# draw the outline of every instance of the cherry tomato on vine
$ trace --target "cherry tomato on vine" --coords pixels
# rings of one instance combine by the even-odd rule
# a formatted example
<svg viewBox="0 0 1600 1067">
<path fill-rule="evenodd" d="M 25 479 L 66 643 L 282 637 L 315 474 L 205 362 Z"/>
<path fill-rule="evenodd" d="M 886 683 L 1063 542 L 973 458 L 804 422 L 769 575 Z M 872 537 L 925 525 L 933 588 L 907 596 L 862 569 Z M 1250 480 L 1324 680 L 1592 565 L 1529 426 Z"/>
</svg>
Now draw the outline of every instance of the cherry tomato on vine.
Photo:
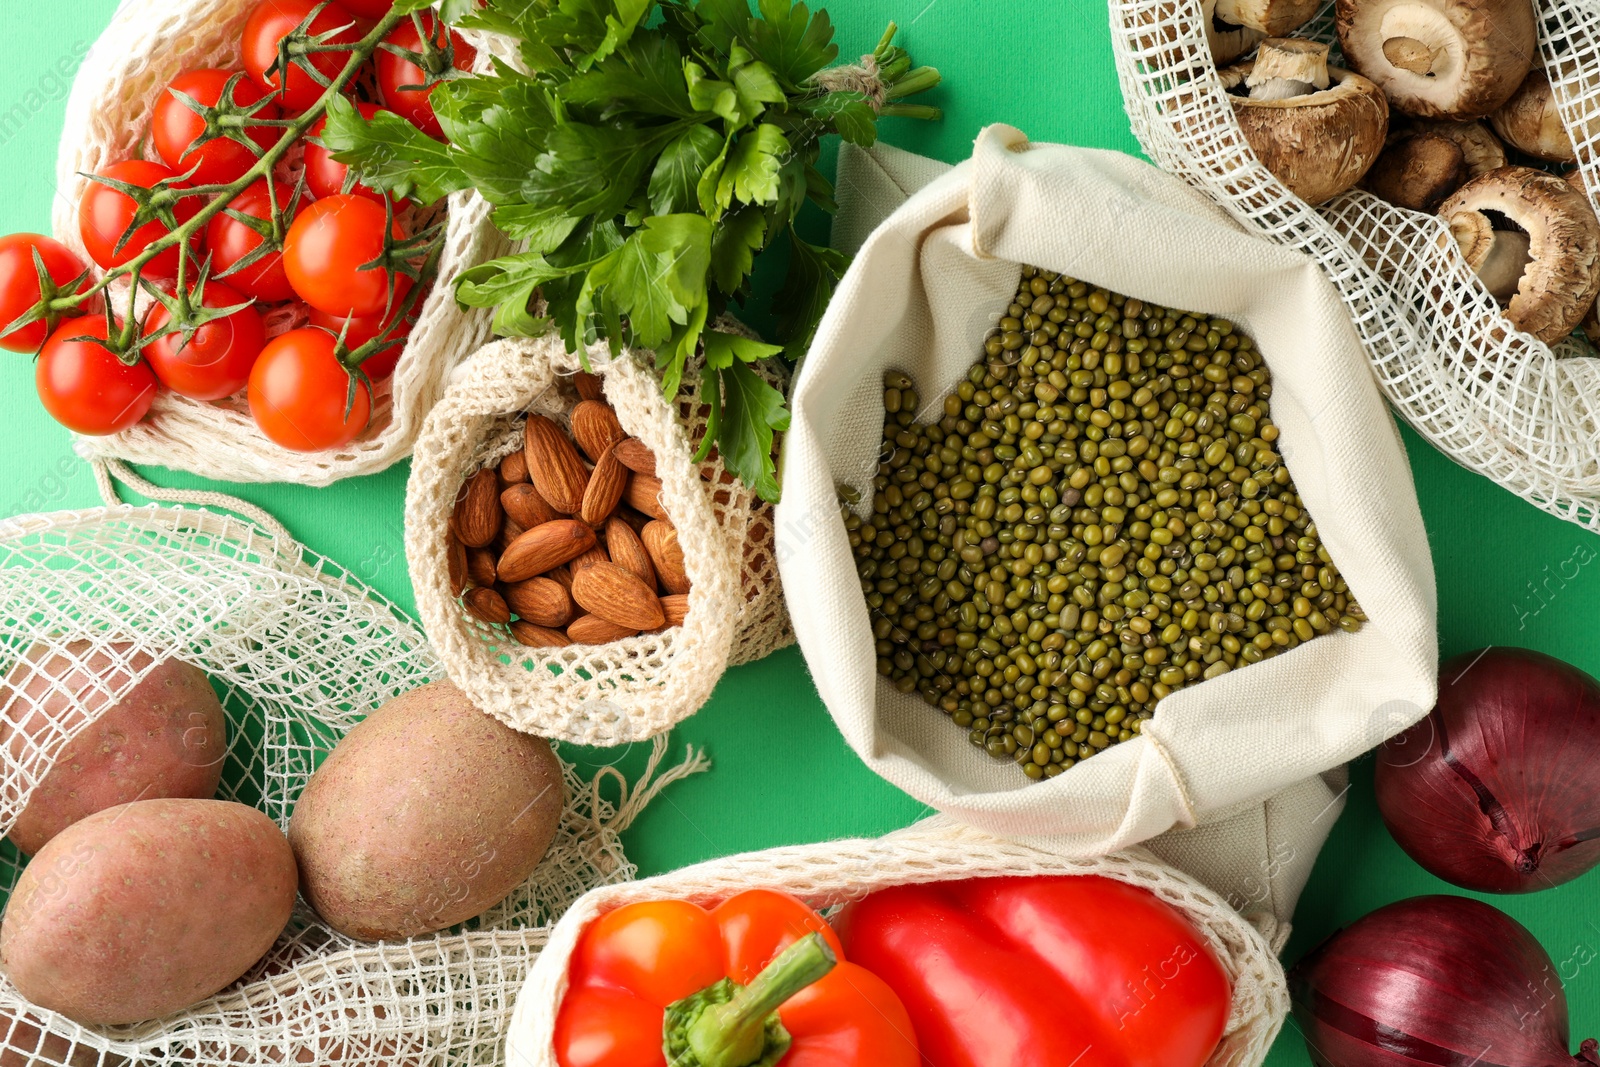
<svg viewBox="0 0 1600 1067">
<path fill-rule="evenodd" d="M 380 91 L 385 106 L 403 117 L 432 137 L 443 139 L 443 131 L 435 115 L 430 97 L 437 85 L 422 89 L 426 76 L 422 67 L 380 45 L 374 59 Z M 431 12 L 423 11 L 420 16 L 425 32 L 435 45 L 442 48 L 448 40 L 453 46 L 452 65 L 459 70 L 469 70 L 476 58 L 476 50 L 459 35 L 435 19 Z M 423 39 L 414 21 L 406 20 L 394 29 L 383 43 L 414 53 L 421 53 Z"/>
<path fill-rule="evenodd" d="M 388 13 L 392 7 L 394 0 L 341 0 L 342 6 L 356 16 L 373 20 L 379 19 Z"/>
<path fill-rule="evenodd" d="M 302 210 L 287 235 L 282 261 L 289 280 L 297 294 L 310 305 L 331 315 L 367 317 L 383 313 L 387 308 L 397 307 L 412 287 L 412 278 L 380 267 L 362 269 L 383 255 L 386 214 L 383 206 L 357 195 L 340 195 L 314 202 Z M 395 240 L 404 239 L 404 233 L 397 221 L 388 230 Z M 391 298 L 389 287 L 392 277 L 394 290 Z"/>
<path fill-rule="evenodd" d="M 307 186 L 315 197 L 320 199 L 345 194 L 344 185 L 349 170 L 348 166 L 333 159 L 331 151 L 315 142 L 322 137 L 327 119 L 321 119 L 311 129 L 305 142 L 304 169 Z M 382 204 L 386 196 L 357 181 L 348 192 Z M 382 109 L 372 104 L 358 102 L 354 105 L 362 117 L 368 121 Z M 409 199 L 394 200 L 396 214 L 409 207 Z"/>
<path fill-rule="evenodd" d="M 248 388 L 249 407 L 256 424 L 269 439 L 293 451 L 317 451 L 340 447 L 354 440 L 366 426 L 371 414 L 371 395 L 367 383 L 357 380 L 353 403 L 346 413 L 351 377 L 335 358 L 335 337 L 324 330 L 310 327 L 293 330 L 269 341 L 251 371 Z"/>
<path fill-rule="evenodd" d="M 79 205 L 80 235 L 89 257 L 104 270 L 125 265 L 145 251 L 148 246 L 171 231 L 157 219 L 143 224 L 118 250 L 117 245 L 134 219 L 138 204 L 124 192 L 96 182 L 90 182 Z M 178 173 L 161 164 L 140 160 L 129 160 L 103 168 L 99 175 L 132 185 L 151 189 L 160 182 L 177 178 Z M 154 280 L 176 278 L 179 264 L 179 250 L 175 245 L 154 257 L 142 269 L 142 277 Z M 192 197 L 178 201 L 173 215 L 181 225 L 200 209 L 200 199 Z M 197 256 L 201 247 L 201 235 L 197 232 L 191 240 L 191 252 Z"/>
<path fill-rule="evenodd" d="M 107 338 L 107 326 L 103 317 L 89 316 L 64 321 L 44 343 L 36 362 L 36 388 L 45 409 L 58 422 L 79 434 L 100 436 L 119 432 L 137 423 L 148 412 L 157 392 L 157 380 L 146 363 L 124 364 L 98 340 Z"/>
<path fill-rule="evenodd" d="M 85 271 L 87 267 L 74 252 L 56 240 L 42 235 L 23 233 L 0 237 L 0 348 L 15 352 L 35 352 L 50 333 L 45 321 L 36 321 L 4 334 L 5 328 L 32 309 L 41 299 L 38 271 L 32 253 L 37 250 L 49 276 L 57 286 L 65 286 Z M 93 283 L 86 277 L 79 290 Z"/>
<path fill-rule="evenodd" d="M 162 333 L 171 320 L 171 313 L 158 301 L 145 320 L 145 336 L 156 337 L 142 351 L 156 377 L 173 392 L 201 401 L 218 400 L 236 393 L 247 385 L 252 368 L 267 340 L 262 316 L 253 306 L 247 306 L 227 316 L 201 325 L 185 342 L 182 330 Z M 203 305 L 210 308 L 225 308 L 248 302 L 246 296 L 218 281 L 208 281 L 203 292 Z"/>
<path fill-rule="evenodd" d="M 213 107 L 220 101 L 232 73 L 218 69 L 204 69 L 187 72 L 175 78 L 157 100 L 151 122 L 151 138 L 161 159 L 193 185 L 226 184 L 241 178 L 260 158 L 242 143 L 220 136 L 192 149 L 193 142 L 205 133 L 206 121 L 175 94 L 180 92 L 202 105 Z M 233 89 L 233 101 L 246 107 L 261 100 L 264 91 L 247 77 L 241 77 Z M 245 127 L 249 138 L 264 152 L 278 140 L 278 129 L 264 124 Z M 256 113 L 256 117 L 275 120 L 281 113 L 276 104 L 268 102 Z"/>
<path fill-rule="evenodd" d="M 333 316 L 313 307 L 310 313 L 311 324 L 343 337 L 347 348 L 353 350 L 378 336 L 392 325 L 403 309 L 396 307 L 388 316 L 352 317 Z M 360 368 L 375 382 L 392 376 L 412 328 L 411 322 L 401 322 L 393 335 L 395 341 L 365 358 Z"/>
<path fill-rule="evenodd" d="M 274 95 L 276 101 L 287 113 L 298 114 L 312 107 L 327 90 L 296 61 L 284 79 L 278 70 L 267 73 L 277 60 L 279 42 L 303 23 L 318 6 L 319 0 L 262 0 L 247 18 L 241 38 L 241 53 L 243 65 L 257 85 Z M 309 30 L 314 36 L 340 30 L 326 43 L 355 44 L 362 38 L 352 14 L 340 4 L 329 2 L 311 21 Z M 349 52 L 318 52 L 301 58 L 330 82 L 341 72 L 350 58 Z"/>
<path fill-rule="evenodd" d="M 206 244 L 212 258 L 213 276 L 222 275 L 260 246 L 266 238 L 248 225 L 230 216 L 226 210 L 212 217 L 207 227 Z M 281 251 L 272 251 L 240 270 L 221 279 L 229 286 L 264 303 L 278 303 L 296 299 L 283 267 Z M 267 180 L 261 179 L 250 185 L 230 202 L 228 209 L 264 222 L 271 222 L 274 192 L 280 205 L 294 194 L 279 184 L 269 191 Z M 289 204 L 287 210 L 292 211 L 295 205 Z"/>
</svg>

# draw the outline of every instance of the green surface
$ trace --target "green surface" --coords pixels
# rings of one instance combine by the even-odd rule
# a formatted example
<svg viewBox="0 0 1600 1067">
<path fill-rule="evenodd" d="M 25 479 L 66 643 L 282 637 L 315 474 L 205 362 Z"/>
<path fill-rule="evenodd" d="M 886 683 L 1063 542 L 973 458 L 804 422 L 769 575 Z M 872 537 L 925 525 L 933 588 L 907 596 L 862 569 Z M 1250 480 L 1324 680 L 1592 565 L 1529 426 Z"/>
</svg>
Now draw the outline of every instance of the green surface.
<svg viewBox="0 0 1600 1067">
<path fill-rule="evenodd" d="M 793 649 L 728 673 L 710 704 L 677 732 L 676 743 L 705 746 L 716 769 L 669 789 L 626 837 L 630 854 L 646 874 L 740 850 L 888 831 L 917 819 L 926 810 L 873 776 L 843 745 Z M 947 108 L 943 125 L 887 122 L 885 136 L 896 145 L 953 161 L 964 157 L 981 125 L 1005 120 L 1038 139 L 1134 151 L 1111 66 L 1104 8 L 1095 0 L 1042 4 L 1012 0 L 835 0 L 830 6 L 846 55 L 870 49 L 892 15 L 917 61 L 939 66 L 947 80 L 931 101 Z M 1600 596 L 1600 568 L 1578 565 L 1597 556 L 1594 536 L 1539 512 L 1447 460 L 1406 433 L 1439 578 L 1441 652 L 1447 656 L 1491 643 L 1534 647 L 1600 674 L 1600 642 L 1590 598 Z M 48 229 L 66 86 L 61 75 L 99 34 L 115 7 L 113 0 L 77 0 L 50 6 L 49 17 L 13 19 L 12 58 L 0 71 L 0 232 Z M 412 601 L 400 545 L 405 467 L 319 491 L 285 486 L 227 487 L 270 510 L 311 547 L 336 559 L 408 610 Z M 1386 902 L 1414 894 L 1449 890 L 1402 855 L 1378 820 L 1372 798 L 1370 760 L 1356 766 L 1349 808 L 1333 833 L 1300 906 L 1290 960 L 1333 929 Z M 0 369 L 0 514 L 97 504 L 90 472 L 71 454 L 68 436 L 37 405 L 27 358 L 9 355 Z M 1496 902 L 1536 932 L 1566 978 L 1576 1036 L 1600 1032 L 1600 969 L 1586 964 L 1600 957 L 1600 874 L 1555 890 Z M 1275 1067 L 1305 1064 L 1307 1058 L 1291 1022 L 1269 1061 Z M 161 485 L 200 485 L 197 479 L 149 470 Z M 596 755 L 636 769 L 641 751 Z M 1012 40 L 1018 33 L 1035 46 L 1019 52 Z M 21 14 L 24 0 L 4 0 Z"/>
</svg>

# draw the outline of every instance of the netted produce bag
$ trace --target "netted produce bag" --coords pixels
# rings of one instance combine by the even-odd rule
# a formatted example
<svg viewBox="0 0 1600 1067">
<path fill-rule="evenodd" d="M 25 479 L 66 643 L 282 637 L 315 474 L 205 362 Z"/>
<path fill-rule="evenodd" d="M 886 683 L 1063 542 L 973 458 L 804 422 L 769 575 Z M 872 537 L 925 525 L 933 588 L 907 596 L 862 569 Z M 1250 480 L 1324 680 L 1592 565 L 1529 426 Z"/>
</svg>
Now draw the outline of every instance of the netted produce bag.
<svg viewBox="0 0 1600 1067">
<path fill-rule="evenodd" d="M 616 745 L 656 736 L 700 708 L 727 667 L 758 659 L 794 641 L 778 579 L 772 507 L 726 470 L 715 451 L 695 462 L 710 410 L 702 398 L 696 357 L 674 402 L 666 401 L 648 355 L 626 351 L 614 359 L 604 343 L 570 353 L 558 336 L 503 340 L 488 345 L 459 370 L 420 435 L 406 494 L 406 551 L 421 620 L 449 675 L 477 704 L 514 728 L 587 745 Z M 621 515 L 654 521 L 630 534 L 616 516 L 588 537 L 589 552 L 520 581 L 505 562 L 527 530 L 495 493 L 531 492 L 546 528 L 565 527 L 579 536 L 600 518 L 559 499 L 541 479 L 528 426 L 536 420 L 582 482 L 622 479 L 627 490 L 611 500 Z M 655 579 L 633 588 L 636 595 L 673 606 L 660 626 L 578 631 L 572 624 L 585 613 L 579 570 L 592 558 L 624 566 L 623 538 L 638 552 L 638 533 L 649 546 Z M 580 405 L 600 409 L 610 432 L 646 458 L 623 468 L 591 441 L 593 471 L 566 439 L 590 440 L 573 415 Z M 491 527 L 476 537 L 462 528 L 475 474 Z M 530 582 L 560 601 L 557 614 L 528 629 L 540 611 L 517 596 Z M 670 528 L 673 559 L 662 560 L 652 533 Z M 462 539 L 478 547 L 464 577 L 457 559 Z M 730 319 L 718 329 L 744 331 Z M 579 373 L 590 398 L 579 395 Z"/>
<path fill-rule="evenodd" d="M 1403 449 L 1338 295 L 1307 256 L 1254 237 L 1181 181 L 1122 154 L 1032 143 L 1007 126 L 980 133 L 973 158 L 935 177 L 929 163 L 885 147 L 843 155 L 835 245 L 861 250 L 833 300 L 794 388 L 779 520 L 779 559 L 797 637 L 822 697 L 849 744 L 874 771 L 934 808 L 1004 837 L 1036 839 L 1065 854 L 1095 854 L 1256 812 L 1242 871 L 1274 870 L 1286 851 L 1308 864 L 1322 837 L 1276 833 L 1262 801 L 1340 765 L 1423 716 L 1435 696 L 1435 596 L 1429 552 Z M 1065 338 L 1057 345 L 1011 321 L 1021 280 L 1029 290 L 1022 317 L 1050 312 Z M 928 434 L 951 432 L 924 467 L 904 413 Z"/>
<path fill-rule="evenodd" d="M 393 375 L 376 382 L 369 425 L 347 446 L 319 452 L 298 452 L 278 445 L 258 429 L 242 393 L 220 401 L 203 403 L 163 389 L 148 416 L 125 431 L 103 437 L 76 436 L 75 448 L 87 458 L 110 458 L 177 469 L 218 480 L 292 482 L 315 486 L 380 471 L 408 455 L 426 412 L 438 401 L 450 370 L 490 337 L 490 313 L 457 306 L 449 282 L 463 270 L 507 251 L 508 246 L 489 221 L 490 206 L 469 190 L 427 209 L 413 206 L 395 216 L 411 233 L 447 215 L 436 281 L 417 306 L 415 320 Z M 55 236 L 83 256 L 77 207 L 92 174 L 113 162 L 153 156 L 144 139 L 157 100 L 178 73 L 205 67 L 238 70 L 240 32 L 257 0 L 124 0 L 104 33 L 84 58 L 70 95 L 57 166 L 53 224 Z M 276 310 L 265 318 L 269 337 L 306 324 L 305 315 Z M 494 41 L 468 34 L 478 47 L 478 67 L 488 65 Z M 278 175 L 289 190 L 297 178 L 293 151 Z"/>
<path fill-rule="evenodd" d="M 17 836 L 19 816 L 56 759 L 94 720 L 166 661 L 180 660 L 208 674 L 227 718 L 226 751 L 193 749 L 185 732 L 185 759 L 222 764 L 218 798 L 253 805 L 284 828 L 308 776 L 345 733 L 374 707 L 443 674 L 422 633 L 403 614 L 333 564 L 234 517 L 193 509 L 121 506 L 13 518 L 0 523 L 0 601 L 8 691 L 0 829 Z M 357 943 L 327 927 L 302 901 L 271 950 L 240 981 L 187 1009 L 149 1022 L 91 1029 L 27 1003 L 8 979 L 0 978 L 0 1058 L 9 1063 L 73 1065 L 321 1063 L 388 1064 L 494 1063 L 518 988 L 560 913 L 589 889 L 633 876 L 617 835 L 663 783 L 703 765 L 697 759 L 659 774 L 664 745 L 657 747 L 645 780 L 630 788 L 613 767 L 585 782 L 563 761 L 567 804 L 551 847 L 528 881 L 481 917 L 437 934 L 378 944 Z M 11 892 L 26 863 L 10 839 L 0 846 L 0 889 Z"/>
<path fill-rule="evenodd" d="M 1151 160 L 1201 190 L 1253 231 L 1311 256 L 1338 289 L 1385 396 L 1418 432 L 1452 459 L 1551 513 L 1592 529 L 1600 528 L 1600 450 L 1595 449 L 1595 410 L 1600 388 L 1593 348 L 1570 336 L 1546 342 L 1508 325 L 1503 310 L 1464 258 L 1444 218 L 1395 206 L 1364 190 L 1347 191 L 1315 209 L 1296 196 L 1263 165 L 1247 143 L 1208 46 L 1213 8 L 1196 0 L 1109 0 L 1113 53 L 1132 130 Z M 1600 189 L 1596 156 L 1600 90 L 1600 43 L 1590 6 L 1566 0 L 1538 0 L 1533 4 L 1539 42 L 1532 66 L 1544 68 L 1588 190 Z M 1332 44 L 1332 63 L 1342 64 L 1331 4 L 1294 34 Z M 1496 45 L 1517 50 L 1509 32 Z M 1394 110 L 1389 125 L 1401 127 L 1404 115 Z"/>
<path fill-rule="evenodd" d="M 936 817 L 878 839 L 856 839 L 778 848 L 712 860 L 668 874 L 587 893 L 563 916 L 518 997 L 506 1047 L 506 1062 L 527 1067 L 556 1067 L 552 1041 L 557 1012 L 568 983 L 568 961 L 582 932 L 596 917 L 639 900 L 685 899 L 709 908 L 747 889 L 770 889 L 792 894 L 823 912 L 892 886 L 995 877 L 1037 875 L 1098 875 L 1146 889 L 1187 917 L 1214 949 L 1232 985 L 1231 1009 L 1222 1039 L 1207 1063 L 1209 1067 L 1252 1067 L 1263 1062 L 1290 1006 L 1282 969 L 1265 939 L 1218 895 L 1197 880 L 1139 848 L 1093 858 L 1066 858 L 1022 844 L 1000 840 L 944 817 Z M 1124 990 L 1107 990 L 1107 998 L 1126 995 Z"/>
</svg>

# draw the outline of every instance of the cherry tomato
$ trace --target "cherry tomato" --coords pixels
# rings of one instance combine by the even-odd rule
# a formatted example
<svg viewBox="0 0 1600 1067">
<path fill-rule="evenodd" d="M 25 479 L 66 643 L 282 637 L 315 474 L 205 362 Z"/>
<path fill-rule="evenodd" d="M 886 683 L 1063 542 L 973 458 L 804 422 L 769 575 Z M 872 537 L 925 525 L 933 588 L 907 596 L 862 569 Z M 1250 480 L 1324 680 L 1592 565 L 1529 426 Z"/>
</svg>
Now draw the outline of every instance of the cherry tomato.
<svg viewBox="0 0 1600 1067">
<path fill-rule="evenodd" d="M 311 325 L 325 329 L 337 336 L 344 336 L 347 348 L 353 350 L 376 337 L 394 323 L 402 309 L 396 306 L 388 316 L 352 317 L 334 316 L 315 308 L 310 311 Z M 378 381 L 393 375 L 413 325 L 409 322 L 402 322 L 394 334 L 394 342 L 365 358 L 361 366 L 371 380 Z"/>
<path fill-rule="evenodd" d="M 317 143 L 326 127 L 326 119 L 321 119 L 313 126 L 305 143 L 304 167 L 307 186 L 316 198 L 325 198 L 345 193 L 343 186 L 348 173 L 348 165 L 333 160 L 331 151 Z M 382 204 L 385 195 L 357 181 L 349 191 L 350 195 L 360 196 Z M 372 104 L 357 102 L 355 106 L 361 115 L 368 120 L 381 109 Z M 408 199 L 395 200 L 395 209 L 397 213 L 409 206 Z"/>
<path fill-rule="evenodd" d="M 145 334 L 158 338 L 144 347 L 144 355 L 159 381 L 173 391 L 196 400 L 213 401 L 232 395 L 247 385 L 251 370 L 266 341 L 264 322 L 253 305 L 202 325 L 185 343 L 182 331 L 162 332 L 172 318 L 166 307 L 158 302 L 145 320 Z M 223 308 L 248 302 L 244 295 L 220 282 L 208 281 L 203 292 L 204 307 Z"/>
<path fill-rule="evenodd" d="M 174 94 L 181 92 L 204 106 L 217 106 L 233 73 L 217 69 L 203 69 L 180 74 L 157 99 L 151 123 L 152 140 L 161 159 L 193 185 L 226 184 L 241 178 L 260 157 L 241 143 L 225 137 L 215 138 L 192 150 L 190 145 L 206 131 L 206 121 Z M 261 100 L 264 91 L 245 76 L 234 87 L 233 98 L 238 104 L 247 106 Z M 273 146 L 279 137 L 274 126 L 246 126 L 247 135 L 263 151 Z M 268 102 L 255 116 L 273 120 L 281 114 L 276 104 Z"/>
<path fill-rule="evenodd" d="M 392 7 L 394 0 L 341 0 L 342 6 L 358 17 L 375 20 L 379 19 L 388 13 Z"/>
<path fill-rule="evenodd" d="M 302 452 L 339 448 L 355 439 L 365 427 L 371 414 L 371 395 L 366 383 L 357 381 L 353 405 L 345 412 L 351 377 L 335 358 L 335 337 L 323 330 L 310 327 L 290 331 L 268 342 L 251 372 L 248 388 L 249 407 L 258 426 L 267 437 L 285 448 Z"/>
<path fill-rule="evenodd" d="M 117 245 L 133 221 L 137 208 L 135 201 L 125 193 L 97 182 L 90 182 L 79 205 L 80 235 L 89 257 L 104 270 L 121 266 L 133 260 L 151 244 L 171 232 L 158 219 L 145 223 L 118 250 Z M 129 160 L 101 169 L 99 175 L 136 186 L 152 188 L 160 182 L 177 178 L 176 172 L 161 164 L 139 160 Z M 175 245 L 150 260 L 142 269 L 142 277 L 154 280 L 176 278 L 179 262 L 179 250 Z M 200 210 L 199 197 L 191 197 L 179 201 L 173 212 L 180 225 Z M 196 233 L 191 242 L 191 251 L 197 255 L 201 247 L 200 234 Z"/>
<path fill-rule="evenodd" d="M 65 286 L 85 271 L 86 265 L 66 246 L 46 236 L 24 233 L 0 237 L 0 331 L 32 309 L 42 296 L 33 253 L 37 249 L 49 275 L 58 286 Z M 16 352 L 34 352 L 50 333 L 46 322 L 40 319 L 9 333 L 0 332 L 0 348 Z M 80 289 L 93 283 L 86 277 Z"/>
<path fill-rule="evenodd" d="M 312 107 L 326 91 L 297 61 L 284 80 L 280 71 L 267 72 L 277 60 L 279 41 L 298 27 L 317 8 L 319 0 L 262 0 L 247 18 L 241 40 L 242 62 L 252 78 L 262 89 L 274 93 L 277 101 L 286 112 L 298 114 Z M 331 40 L 333 44 L 356 44 L 361 36 L 351 13 L 339 3 L 328 3 L 310 23 L 310 32 L 316 36 L 341 29 Z M 348 52 L 316 52 L 309 57 L 310 65 L 330 81 L 342 71 L 349 58 Z"/>
<path fill-rule="evenodd" d="M 100 342 L 78 338 L 107 338 L 105 318 L 92 316 L 67 320 L 44 343 L 36 363 L 36 388 L 45 409 L 58 422 L 77 433 L 96 436 L 117 433 L 137 423 L 148 412 L 157 392 L 157 380 L 146 363 L 124 364 Z"/>
<path fill-rule="evenodd" d="M 385 106 L 403 117 L 432 137 L 443 138 L 443 133 L 429 98 L 436 87 L 421 88 L 426 79 L 424 69 L 406 58 L 380 46 L 374 60 L 381 94 Z M 462 70 L 470 69 L 476 57 L 476 50 L 460 36 L 436 20 L 431 12 L 423 11 L 420 18 L 430 39 L 441 48 L 449 41 L 453 46 L 453 67 Z M 414 21 L 403 21 L 386 39 L 385 43 L 413 53 L 421 53 L 423 39 Z"/>
<path fill-rule="evenodd" d="M 368 317 L 400 304 L 413 283 L 409 277 L 381 268 L 361 269 L 383 254 L 385 209 L 375 202 L 355 195 L 340 195 L 314 202 L 302 210 L 287 235 L 282 261 L 289 280 L 297 294 L 310 305 L 332 315 Z M 390 231 L 395 240 L 404 239 L 403 229 L 395 222 Z M 391 302 L 390 278 L 394 289 Z"/>
<path fill-rule="evenodd" d="M 250 226 L 231 217 L 224 211 L 214 216 L 207 226 L 206 241 L 215 275 L 223 274 L 261 245 L 265 238 Z M 283 267 L 281 251 L 273 251 L 235 273 L 228 274 L 223 280 L 234 289 L 264 303 L 280 303 L 296 298 Z M 273 198 L 266 179 L 251 184 L 230 203 L 228 208 L 262 221 L 271 221 Z M 277 199 L 281 202 L 292 194 L 279 184 L 275 189 Z M 291 213 L 295 205 L 288 205 Z"/>
</svg>

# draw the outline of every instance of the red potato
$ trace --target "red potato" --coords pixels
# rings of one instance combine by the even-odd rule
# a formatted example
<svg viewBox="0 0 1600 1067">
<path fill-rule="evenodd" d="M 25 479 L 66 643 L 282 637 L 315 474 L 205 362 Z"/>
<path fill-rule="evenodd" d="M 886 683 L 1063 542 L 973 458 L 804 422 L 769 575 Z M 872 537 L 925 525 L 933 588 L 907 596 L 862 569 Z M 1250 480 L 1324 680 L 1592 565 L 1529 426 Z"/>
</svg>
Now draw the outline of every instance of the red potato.
<svg viewBox="0 0 1600 1067">
<path fill-rule="evenodd" d="M 287 924 L 294 906 L 297 877 L 293 853 L 274 821 L 252 807 L 216 800 L 167 799 L 141 801 L 98 812 L 64 830 L 39 852 L 20 877 L 0 925 L 0 966 L 20 993 L 34 1003 L 88 1026 L 127 1024 L 160 1017 L 195 1004 L 234 982 L 267 952 Z"/>
<path fill-rule="evenodd" d="M 99 650 L 86 641 L 70 641 L 60 652 L 38 643 L 27 649 L 0 684 L 7 699 L 0 721 L 5 746 L 13 759 L 26 762 L 55 735 L 77 733 L 56 756 L 8 835 L 21 851 L 32 856 L 66 827 L 98 811 L 139 799 L 212 797 L 217 790 L 226 751 L 227 726 L 224 712 L 203 671 L 173 658 L 160 662 L 122 642 Z M 109 697 L 146 670 L 145 676 L 115 703 Z"/>
</svg>

